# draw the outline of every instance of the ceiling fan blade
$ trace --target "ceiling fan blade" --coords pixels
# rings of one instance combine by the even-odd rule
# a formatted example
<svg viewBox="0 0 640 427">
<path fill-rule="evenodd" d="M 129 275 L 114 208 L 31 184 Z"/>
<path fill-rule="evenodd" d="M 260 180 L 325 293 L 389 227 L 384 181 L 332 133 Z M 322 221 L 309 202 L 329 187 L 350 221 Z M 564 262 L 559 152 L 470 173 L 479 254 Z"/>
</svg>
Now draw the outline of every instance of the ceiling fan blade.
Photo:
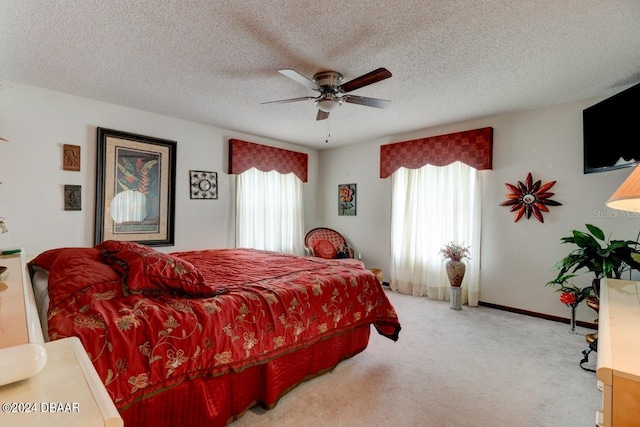
<svg viewBox="0 0 640 427">
<path fill-rule="evenodd" d="M 377 69 L 343 84 L 338 87 L 338 90 L 343 93 L 350 92 L 360 88 L 380 81 L 388 78 L 392 76 L 391 72 L 384 68 L 379 68 Z"/>
<path fill-rule="evenodd" d="M 318 109 L 318 112 L 316 120 L 318 121 L 328 119 L 329 115 L 329 112 L 326 112 Z"/>
<path fill-rule="evenodd" d="M 280 69 L 279 72 L 289 78 L 313 90 L 320 91 L 321 87 L 314 82 L 310 80 L 296 71 L 291 69 Z"/>
<path fill-rule="evenodd" d="M 341 98 L 346 102 L 378 108 L 387 108 L 391 103 L 391 101 L 381 99 L 351 95 L 346 95 Z"/>
<path fill-rule="evenodd" d="M 303 97 L 287 99 L 274 101 L 264 102 L 260 105 L 271 104 L 288 103 L 301 101 L 308 100 L 314 100 L 317 98 L 309 96 L 307 97 Z"/>
</svg>

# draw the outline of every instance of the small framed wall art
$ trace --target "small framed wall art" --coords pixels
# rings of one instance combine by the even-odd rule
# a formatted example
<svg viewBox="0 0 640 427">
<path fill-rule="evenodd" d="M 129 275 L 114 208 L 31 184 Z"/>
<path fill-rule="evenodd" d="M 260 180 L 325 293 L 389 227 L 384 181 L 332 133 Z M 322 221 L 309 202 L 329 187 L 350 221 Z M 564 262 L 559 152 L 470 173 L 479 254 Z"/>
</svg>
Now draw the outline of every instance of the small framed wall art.
<svg viewBox="0 0 640 427">
<path fill-rule="evenodd" d="M 63 170 L 68 171 L 80 171 L 81 167 L 80 153 L 81 147 L 75 145 L 63 144 Z"/>
<path fill-rule="evenodd" d="M 64 210 L 69 211 L 77 211 L 81 210 L 81 185 L 64 185 Z"/>
<path fill-rule="evenodd" d="M 217 172 L 200 171 L 190 170 L 190 199 L 218 199 L 217 176 Z"/>
<path fill-rule="evenodd" d="M 356 205 L 357 187 L 355 183 L 353 184 L 340 184 L 338 190 L 338 214 L 341 216 L 356 216 Z"/>
</svg>

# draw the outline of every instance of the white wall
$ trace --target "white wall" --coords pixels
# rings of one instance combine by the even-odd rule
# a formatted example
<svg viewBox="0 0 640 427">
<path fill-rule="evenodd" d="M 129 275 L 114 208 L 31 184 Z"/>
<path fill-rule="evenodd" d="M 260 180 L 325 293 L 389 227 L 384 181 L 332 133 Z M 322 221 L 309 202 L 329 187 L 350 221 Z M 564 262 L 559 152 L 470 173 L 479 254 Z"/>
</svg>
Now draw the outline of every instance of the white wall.
<svg viewBox="0 0 640 427">
<path fill-rule="evenodd" d="M 379 143 L 354 145 L 320 151 L 320 168 L 318 193 L 320 198 L 319 224 L 336 230 L 345 236 L 357 255 L 361 254 L 362 259 L 369 268 L 381 268 L 387 274 L 390 260 L 390 235 L 391 189 L 390 179 L 385 180 L 379 179 Z M 356 216 L 338 216 L 338 185 L 356 183 Z"/>
<path fill-rule="evenodd" d="M 316 219 L 316 192 L 318 169 L 318 154 L 316 150 L 114 105 L 10 82 L 1 82 L 5 86 L 0 92 L 0 136 L 11 142 L 0 142 L 0 209 L 0 216 L 6 219 L 9 233 L 0 235 L 0 247 L 21 246 L 32 255 L 47 249 L 64 246 L 93 246 L 97 127 L 101 127 L 177 141 L 177 156 L 175 246 L 157 248 L 164 251 L 234 246 L 235 177 L 228 175 L 228 139 L 233 138 L 309 153 L 308 182 L 304 184 L 305 222 L 314 227 Z M 218 173 L 219 195 L 218 200 L 191 200 L 189 196 L 189 170 L 214 171 Z M 62 144 L 80 145 L 81 149 L 81 172 L 62 171 Z M 82 185 L 82 211 L 64 211 L 63 188 L 65 184 Z"/>
<path fill-rule="evenodd" d="M 103 127 L 177 141 L 176 246 L 159 248 L 166 251 L 234 246 L 234 207 L 235 179 L 227 174 L 228 139 L 235 138 L 309 153 L 309 182 L 304 185 L 306 230 L 320 225 L 331 227 L 344 233 L 369 267 L 380 267 L 388 274 L 390 257 L 390 179 L 379 179 L 379 147 L 383 144 L 490 126 L 494 128 L 494 169 L 483 173 L 483 226 L 481 281 L 481 301 L 566 317 L 569 310 L 559 302 L 558 295 L 543 285 L 553 277 L 552 265 L 570 251 L 558 241 L 575 228 L 583 229 L 585 223 L 595 224 L 617 239 L 635 239 L 640 227 L 639 217 L 607 209 L 603 204 L 629 173 L 629 169 L 586 175 L 582 174 L 582 109 L 599 100 L 590 100 L 561 105 L 518 114 L 501 115 L 403 134 L 362 144 L 320 151 L 186 121 L 9 82 L 2 82 L 6 87 L 0 91 L 0 136 L 9 139 L 9 143 L 0 142 L 0 214 L 6 218 L 10 233 L 0 235 L 0 246 L 22 246 L 31 254 L 62 246 L 89 246 L 93 244 L 95 185 L 96 127 Z M 545 223 L 523 219 L 516 224 L 507 208 L 498 206 L 507 192 L 504 183 L 523 180 L 528 172 L 544 182 L 556 180 L 554 199 L 564 204 L 544 215 Z M 189 169 L 218 171 L 219 200 L 189 200 L 188 173 Z M 337 216 L 337 187 L 345 183 L 356 183 L 358 187 L 357 216 Z M 62 171 L 62 147 L 64 143 L 82 146 L 82 172 Z M 82 211 L 64 211 L 63 188 L 65 184 L 82 185 Z M 580 320 L 593 321 L 595 313 L 582 304 L 577 316 Z M 579 284 L 587 285 L 590 278 L 586 275 Z"/>
<path fill-rule="evenodd" d="M 599 226 L 614 239 L 635 239 L 640 229 L 640 218 L 636 215 L 610 210 L 603 204 L 629 174 L 631 169 L 583 175 L 582 110 L 599 100 L 587 100 L 520 113 L 496 116 L 403 134 L 358 145 L 320 151 L 320 223 L 343 232 L 361 254 L 367 266 L 383 268 L 387 281 L 390 262 L 390 179 L 379 179 L 379 146 L 384 144 L 485 127 L 494 127 L 493 170 L 482 172 L 483 183 L 481 284 L 480 301 L 568 318 L 569 311 L 559 300 L 559 294 L 544 285 L 554 277 L 552 266 L 572 249 L 569 245 L 561 245 L 559 238 L 569 235 L 572 229 L 585 229 L 584 224 L 589 223 Z M 556 194 L 551 198 L 563 204 L 544 214 L 544 223 L 524 218 L 516 223 L 508 208 L 499 206 L 508 192 L 504 184 L 524 180 L 529 171 L 535 180 L 558 181 L 550 191 Z M 342 183 L 358 183 L 357 217 L 340 217 L 337 213 L 337 186 Z M 591 322 L 598 316 L 583 303 L 578 310 L 578 319 Z M 585 275 L 576 281 L 581 286 L 590 284 L 591 276 Z"/>
</svg>

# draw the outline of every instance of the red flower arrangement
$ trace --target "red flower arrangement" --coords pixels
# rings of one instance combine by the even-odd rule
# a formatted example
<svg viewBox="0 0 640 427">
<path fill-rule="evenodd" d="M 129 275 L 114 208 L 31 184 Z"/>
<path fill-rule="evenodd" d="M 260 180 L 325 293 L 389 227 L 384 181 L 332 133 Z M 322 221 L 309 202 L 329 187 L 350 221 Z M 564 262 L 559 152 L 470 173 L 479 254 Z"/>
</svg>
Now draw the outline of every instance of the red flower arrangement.
<svg viewBox="0 0 640 427">
<path fill-rule="evenodd" d="M 595 291 L 590 285 L 582 289 L 572 284 L 567 286 L 564 282 L 560 284 L 551 282 L 546 285 L 560 286 L 555 291 L 561 292 L 560 301 L 571 308 L 571 317 L 570 322 L 571 328 L 570 332 L 575 334 L 576 322 L 576 310 L 578 305 L 585 299 L 594 295 Z"/>
<path fill-rule="evenodd" d="M 563 284 L 555 290 L 561 292 L 560 299 L 561 302 L 570 307 L 577 307 L 585 298 L 593 296 L 594 292 L 593 288 L 590 285 L 582 289 L 574 285 L 569 285 Z"/>
<path fill-rule="evenodd" d="M 565 304 L 570 306 L 571 305 L 576 305 L 578 300 L 576 293 L 572 292 L 563 292 L 560 297 L 560 301 Z"/>
</svg>

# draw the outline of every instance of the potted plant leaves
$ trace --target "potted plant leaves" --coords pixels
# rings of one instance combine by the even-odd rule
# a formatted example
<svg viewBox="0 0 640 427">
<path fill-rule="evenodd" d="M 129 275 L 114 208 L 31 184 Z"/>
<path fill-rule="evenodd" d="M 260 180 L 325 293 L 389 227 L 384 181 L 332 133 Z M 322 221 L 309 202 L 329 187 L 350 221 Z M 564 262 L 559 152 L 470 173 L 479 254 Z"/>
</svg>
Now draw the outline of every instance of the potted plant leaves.
<svg viewBox="0 0 640 427">
<path fill-rule="evenodd" d="M 636 250 L 639 242 L 631 240 L 608 240 L 601 229 L 591 224 L 586 224 L 587 232 L 572 229 L 572 235 L 560 239 L 562 243 L 568 243 L 578 246 L 565 257 L 555 264 L 554 269 L 558 272 L 556 277 L 545 285 L 555 287 L 556 291 L 561 292 L 561 301 L 572 308 L 572 331 L 575 330 L 575 309 L 580 302 L 586 299 L 597 305 L 601 278 L 613 278 L 620 279 L 624 272 L 632 269 L 640 270 L 640 251 Z M 572 278 L 577 276 L 579 271 L 583 269 L 594 274 L 591 286 L 580 288 L 569 282 Z"/>
<path fill-rule="evenodd" d="M 613 278 L 620 279 L 623 272 L 633 269 L 640 270 L 640 252 L 636 248 L 639 242 L 631 240 L 607 240 L 602 229 L 590 224 L 586 224 L 587 232 L 572 229 L 572 235 L 560 239 L 562 243 L 569 243 L 578 246 L 565 257 L 555 264 L 554 269 L 558 271 L 556 278 L 546 284 L 549 285 L 562 285 L 576 275 L 579 270 L 584 269 L 594 274 L 594 279 L 607 278 Z"/>
</svg>

